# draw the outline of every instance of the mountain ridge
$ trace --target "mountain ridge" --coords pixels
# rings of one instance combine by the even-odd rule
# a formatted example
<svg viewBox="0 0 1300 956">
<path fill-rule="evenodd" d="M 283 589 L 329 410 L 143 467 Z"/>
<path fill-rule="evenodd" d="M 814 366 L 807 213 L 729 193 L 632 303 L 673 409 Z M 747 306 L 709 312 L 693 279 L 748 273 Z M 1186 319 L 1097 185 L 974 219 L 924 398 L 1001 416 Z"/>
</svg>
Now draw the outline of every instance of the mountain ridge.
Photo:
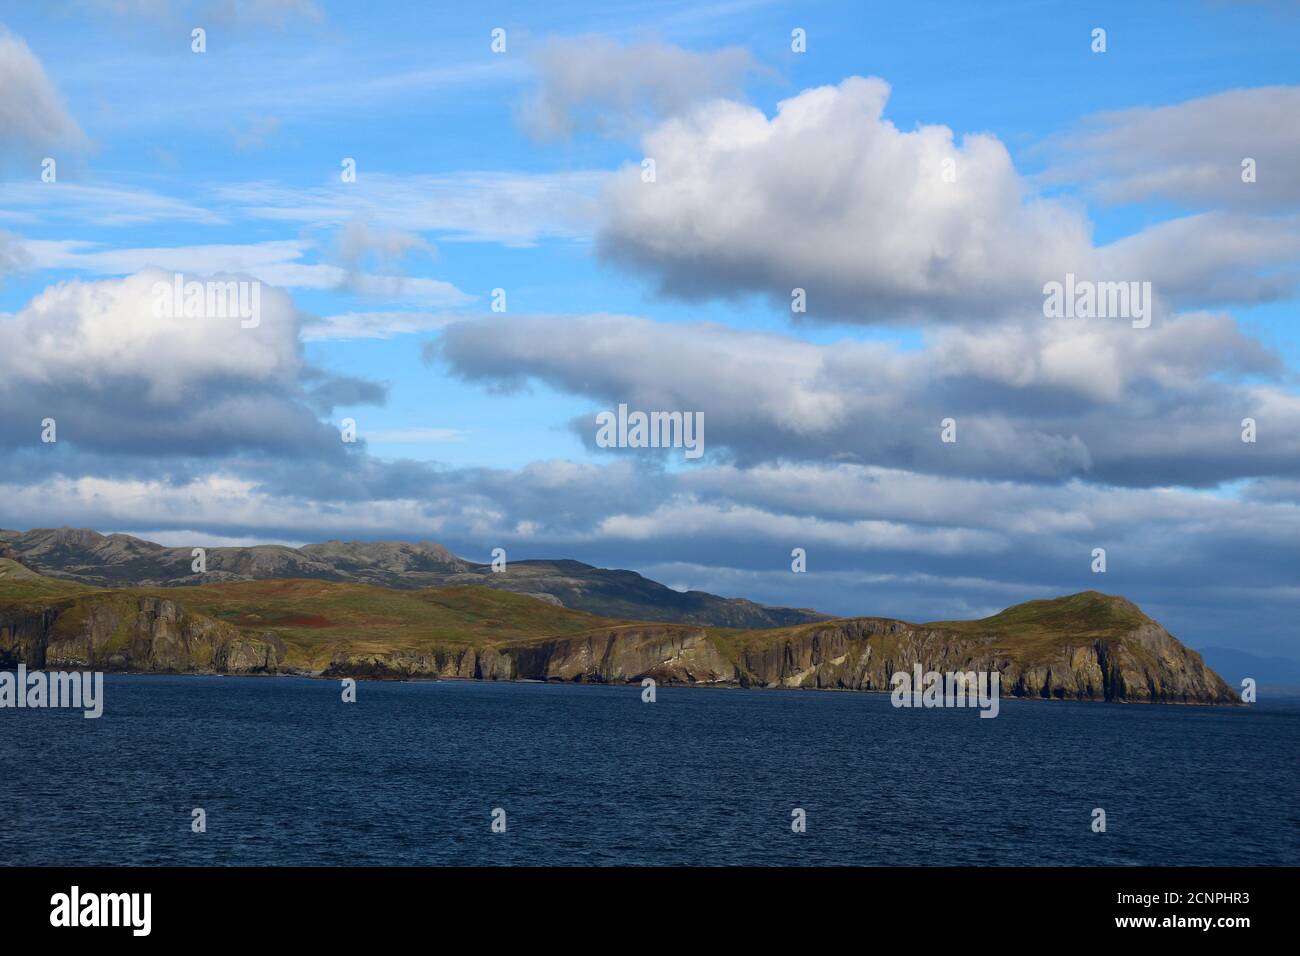
<svg viewBox="0 0 1300 956">
<path fill-rule="evenodd" d="M 504 572 L 492 572 L 490 564 L 466 561 L 435 542 L 348 542 L 332 540 L 296 548 L 280 545 L 204 548 L 207 569 L 199 580 L 203 585 L 240 581 L 299 578 L 374 584 L 397 589 L 478 585 L 552 600 L 562 606 L 611 617 L 713 626 L 755 628 L 792 625 L 831 618 L 812 609 L 772 607 L 741 598 L 726 598 L 700 591 L 677 591 L 630 570 L 604 569 L 569 559 L 509 561 Z M 187 587 L 196 584 L 190 547 L 169 547 L 125 534 L 104 535 L 90 529 L 65 528 L 22 531 L 0 530 L 0 548 L 7 548 L 13 558 L 44 575 L 98 586 Z"/>
</svg>

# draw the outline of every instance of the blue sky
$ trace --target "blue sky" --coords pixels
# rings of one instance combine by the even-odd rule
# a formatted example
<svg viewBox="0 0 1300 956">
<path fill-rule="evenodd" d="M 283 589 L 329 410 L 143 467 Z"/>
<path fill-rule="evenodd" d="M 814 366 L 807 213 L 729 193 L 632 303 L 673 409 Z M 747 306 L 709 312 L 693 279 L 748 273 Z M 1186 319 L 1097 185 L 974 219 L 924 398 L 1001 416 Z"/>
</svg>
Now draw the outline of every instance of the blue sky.
<svg viewBox="0 0 1300 956">
<path fill-rule="evenodd" d="M 403 537 L 438 539 L 465 556 L 569 557 L 638 570 L 671 584 L 838 612 L 955 618 L 1088 587 L 1131 596 L 1190 642 L 1295 656 L 1299 457 L 1296 312 L 1300 10 L 1288 3 L 907 3 L 365 4 L 106 0 L 42 5 L 0 3 L 0 74 L 15 105 L 0 111 L 0 338 L 10 346 L 0 526 L 89 525 L 177 543 Z M 178 337 L 140 321 L 131 280 L 149 271 L 250 276 L 280 289 L 262 340 Z M 1118 324 L 1049 329 L 1039 310 L 1042 279 L 1066 272 L 1153 282 L 1161 305 L 1146 338 Z M 709 426 L 706 458 L 596 447 L 591 416 L 622 401 L 702 412 Z M 958 196 L 916 171 L 947 151 L 958 158 Z M 61 410 L 59 448 L 33 447 L 45 406 Z M 636 180 L 640 160 L 656 150 L 662 176 L 650 194 Z M 952 414 L 960 425 L 953 455 L 937 444 L 938 420 Z M 363 443 L 340 449 L 329 437 L 350 416 Z M 793 316 L 784 289 L 810 287 L 810 313 Z M 1234 441 L 1244 415 L 1261 420 L 1257 444 Z M 1109 549 L 1106 576 L 1089 571 L 1092 547 Z M 791 548 L 810 551 L 808 574 L 789 571 Z M 1236 164 L 1256 157 L 1259 181 L 1242 184 Z M 57 158 L 57 183 L 40 182 L 40 160 Z M 191 28 L 206 29 L 207 53 L 191 52 Z M 339 181 L 343 158 L 356 159 L 357 183 Z M 490 312 L 492 289 L 507 290 L 507 312 Z M 806 30 L 807 52 L 791 51 L 792 29 Z M 506 52 L 490 50 L 493 29 L 506 30 Z M 1090 49 L 1095 27 L 1106 30 L 1105 53 Z"/>
</svg>

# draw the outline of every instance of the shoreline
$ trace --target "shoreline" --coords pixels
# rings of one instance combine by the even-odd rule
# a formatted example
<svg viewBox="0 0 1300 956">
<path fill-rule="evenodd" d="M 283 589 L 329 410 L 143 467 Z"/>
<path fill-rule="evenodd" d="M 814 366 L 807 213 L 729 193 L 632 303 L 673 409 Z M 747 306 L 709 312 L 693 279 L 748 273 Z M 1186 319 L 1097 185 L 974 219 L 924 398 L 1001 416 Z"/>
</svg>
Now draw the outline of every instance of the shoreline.
<svg viewBox="0 0 1300 956">
<path fill-rule="evenodd" d="M 475 684 L 533 684 L 537 685 L 641 688 L 639 680 L 622 682 L 522 679 L 487 679 L 435 676 L 388 677 L 337 675 L 326 676 L 323 672 L 269 672 L 227 673 L 212 671 L 164 671 L 104 670 L 105 676 L 250 678 L 291 678 L 304 680 L 337 681 L 351 679 L 358 682 L 427 684 L 440 683 Z M 1169 706 L 1246 708 L 1250 706 L 1241 701 L 1142 700 L 1123 698 L 1111 700 L 1087 697 L 1020 696 L 1002 693 L 998 696 L 1003 700 L 1039 702 Z M 656 688 L 703 690 L 732 690 L 808 692 L 890 696 L 894 691 L 835 687 L 745 686 L 736 682 L 656 682 Z M 17 667 L 0 667 L 0 671 L 14 671 Z M 1276 695 L 1300 697 L 1300 689 L 1291 695 L 1281 694 Z M 975 709 L 938 707 L 929 709 Z M 43 668 L 28 668 L 30 672 Z"/>
</svg>

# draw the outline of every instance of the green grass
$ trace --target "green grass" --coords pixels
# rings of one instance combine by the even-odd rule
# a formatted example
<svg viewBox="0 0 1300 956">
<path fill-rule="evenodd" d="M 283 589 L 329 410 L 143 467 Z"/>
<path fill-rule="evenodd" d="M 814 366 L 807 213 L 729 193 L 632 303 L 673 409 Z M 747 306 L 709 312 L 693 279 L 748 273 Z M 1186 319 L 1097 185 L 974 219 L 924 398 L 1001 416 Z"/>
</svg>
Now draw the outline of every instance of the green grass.
<svg viewBox="0 0 1300 956">
<path fill-rule="evenodd" d="M 176 601 L 191 611 L 255 634 L 273 632 L 286 643 L 289 663 L 317 666 L 341 648 L 355 654 L 382 654 L 544 639 L 579 633 L 611 622 L 587 613 L 560 608 L 527 596 L 481 587 L 462 587 L 398 590 L 361 584 L 302 580 L 266 580 L 181 588 L 130 589 L 134 592 Z"/>
<path fill-rule="evenodd" d="M 1137 606 L 1123 598 L 1092 591 L 1059 598 L 1033 601 L 1011 607 L 987 618 L 967 621 L 939 621 L 909 626 L 991 639 L 991 649 L 1030 658 L 1058 650 L 1062 645 L 1121 636 L 1150 621 Z M 756 650 L 850 620 L 860 621 L 873 620 L 889 622 L 896 619 L 859 617 L 761 630 L 707 628 L 710 637 L 718 648 L 733 660 L 743 650 Z M 882 649 L 892 644 L 887 636 L 878 639 Z"/>
<path fill-rule="evenodd" d="M 1127 630 L 1150 621 L 1137 606 L 1121 597 L 1107 595 L 1097 591 L 1087 591 L 1065 597 L 1032 601 L 1014 606 L 988 618 L 974 621 L 945 621 L 924 625 L 954 630 L 976 629 L 1000 632 L 1032 630 L 1051 631 L 1065 629 L 1077 630 L 1081 629 L 1100 634 L 1120 630 Z"/>
<path fill-rule="evenodd" d="M 92 586 L 43 576 L 10 559 L 0 558 L 0 599 L 7 605 L 24 607 L 47 605 L 54 601 L 96 591 Z"/>
<path fill-rule="evenodd" d="M 112 607 L 120 621 L 103 652 L 125 646 L 135 622 L 138 598 L 146 596 L 176 602 L 188 613 L 228 624 L 251 635 L 276 634 L 286 645 L 285 664 L 308 667 L 322 667 L 338 650 L 361 655 L 512 643 L 567 636 L 623 623 L 579 611 L 569 610 L 526 596 L 484 587 L 459 587 L 401 590 L 361 584 L 307 580 L 266 580 L 177 588 L 99 588 L 43 577 L 12 561 L 0 560 L 0 615 L 7 609 L 25 611 L 54 606 L 63 607 L 56 629 L 63 635 L 76 634 L 93 611 Z"/>
<path fill-rule="evenodd" d="M 1138 607 L 1124 598 L 1093 591 L 1087 591 L 1065 597 L 1032 601 L 1016 605 L 988 618 L 974 621 L 946 621 L 930 623 L 922 626 L 969 635 L 992 637 L 994 648 L 1028 657 L 1053 651 L 1063 644 L 1077 644 L 1104 638 L 1118 638 L 1151 621 Z"/>
</svg>

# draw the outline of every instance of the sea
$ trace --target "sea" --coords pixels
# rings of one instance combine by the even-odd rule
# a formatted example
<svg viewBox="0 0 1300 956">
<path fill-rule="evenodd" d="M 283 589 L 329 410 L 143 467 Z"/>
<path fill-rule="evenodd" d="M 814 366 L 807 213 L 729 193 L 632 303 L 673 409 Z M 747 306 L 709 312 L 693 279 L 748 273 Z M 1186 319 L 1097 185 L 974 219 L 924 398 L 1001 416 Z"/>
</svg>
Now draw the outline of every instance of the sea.
<svg viewBox="0 0 1300 956">
<path fill-rule="evenodd" d="M 106 675 L 102 718 L 84 719 L 80 710 L 0 709 L 0 865 L 1060 865 L 1295 865 L 1300 863 L 1300 698 L 1278 698 L 1239 708 L 1003 700 L 996 720 L 965 709 L 895 709 L 886 694 L 660 687 L 648 703 L 640 686 L 452 681 L 357 683 L 355 702 L 344 702 L 340 682 L 286 677 Z"/>
</svg>

